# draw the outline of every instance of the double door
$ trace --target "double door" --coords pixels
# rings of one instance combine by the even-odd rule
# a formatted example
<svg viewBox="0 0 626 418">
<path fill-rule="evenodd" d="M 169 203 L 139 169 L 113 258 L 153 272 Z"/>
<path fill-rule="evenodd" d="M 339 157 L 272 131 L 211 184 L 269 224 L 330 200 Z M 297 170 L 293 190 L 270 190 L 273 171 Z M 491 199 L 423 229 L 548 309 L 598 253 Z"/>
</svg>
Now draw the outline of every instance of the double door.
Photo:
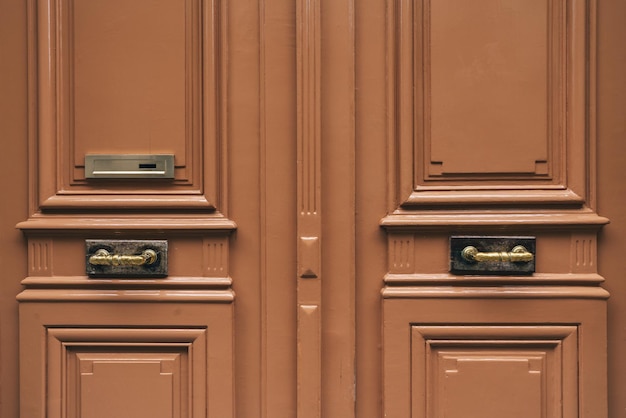
<svg viewBox="0 0 626 418">
<path fill-rule="evenodd" d="M 621 119 L 611 104 L 624 89 L 623 77 L 610 69 L 626 67 L 612 41 L 625 30 L 612 20 L 622 5 L 592 1 L 526 0 L 465 2 L 458 0 L 277 1 L 171 0 L 31 0 L 10 5 L 15 86 L 2 104 L 17 103 L 14 121 L 3 134 L 21 137 L 3 169 L 3 188 L 15 191 L 16 201 L 8 211 L 4 252 L 12 254 L 4 294 L 9 295 L 1 328 L 15 339 L 2 339 L 3 382 L 0 389 L 7 416 L 38 417 L 431 417 L 594 417 L 619 416 L 620 357 L 607 357 L 607 343 L 618 353 L 620 346 L 619 248 L 624 184 L 609 168 L 619 166 Z M 454 267 L 468 245 L 487 256 L 465 259 L 466 269 Z M 141 255 L 146 248 L 157 248 L 158 272 Z M 514 248 L 524 243 L 526 255 L 520 257 Z"/>
</svg>

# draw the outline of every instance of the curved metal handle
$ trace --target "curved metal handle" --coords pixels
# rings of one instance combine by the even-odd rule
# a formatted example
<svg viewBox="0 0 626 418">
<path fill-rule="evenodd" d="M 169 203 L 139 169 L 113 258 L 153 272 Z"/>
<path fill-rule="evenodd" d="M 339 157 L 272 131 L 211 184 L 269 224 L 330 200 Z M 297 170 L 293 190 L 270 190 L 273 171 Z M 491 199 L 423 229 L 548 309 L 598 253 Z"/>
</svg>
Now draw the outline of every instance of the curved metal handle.
<svg viewBox="0 0 626 418">
<path fill-rule="evenodd" d="M 111 254 L 105 249 L 98 249 L 93 255 L 89 257 L 89 264 L 93 265 L 116 266 L 135 266 L 150 265 L 155 263 L 157 259 L 157 255 L 156 251 L 149 249 L 144 250 L 141 255 L 125 255 Z"/>
<path fill-rule="evenodd" d="M 511 250 L 511 252 L 479 252 L 474 246 L 468 246 L 463 249 L 461 253 L 464 259 L 471 262 L 528 262 L 534 260 L 534 255 L 528 251 L 524 246 L 518 245 Z"/>
</svg>

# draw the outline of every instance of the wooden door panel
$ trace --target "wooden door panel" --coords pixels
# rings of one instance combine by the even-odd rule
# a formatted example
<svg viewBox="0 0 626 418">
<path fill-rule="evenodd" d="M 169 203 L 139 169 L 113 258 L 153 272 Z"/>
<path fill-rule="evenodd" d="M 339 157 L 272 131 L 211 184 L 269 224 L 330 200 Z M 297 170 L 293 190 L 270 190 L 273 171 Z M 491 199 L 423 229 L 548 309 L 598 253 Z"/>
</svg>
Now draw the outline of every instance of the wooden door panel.
<svg viewBox="0 0 626 418">
<path fill-rule="evenodd" d="M 233 293 L 229 269 L 229 237 L 236 224 L 226 217 L 226 158 L 220 108 L 224 84 L 221 59 L 227 38 L 220 35 L 225 18 L 219 2 L 208 0 L 141 2 L 65 0 L 33 0 L 28 2 L 29 112 L 30 192 L 29 215 L 17 226 L 25 232 L 28 251 L 27 275 L 22 282 L 25 288 L 19 295 L 22 417 L 99 417 L 103 416 L 234 417 Z M 90 277 L 87 272 L 86 239 L 109 240 L 166 240 L 168 267 L 165 277 Z M 90 179 L 85 174 L 85 156 L 89 154 L 174 154 L 174 179 Z"/>
<path fill-rule="evenodd" d="M 502 204 L 566 205 L 590 203 L 586 180 L 588 173 L 582 157 L 595 138 L 589 124 L 594 114 L 587 115 L 588 104 L 594 100 L 595 88 L 592 67 L 587 68 L 587 57 L 595 56 L 594 3 L 544 0 L 506 2 L 488 1 L 477 4 L 458 1 L 429 1 L 389 0 L 387 48 L 389 107 L 388 122 L 393 131 L 390 136 L 398 164 L 398 204 L 409 207 L 467 204 L 481 204 L 498 201 Z"/>
<path fill-rule="evenodd" d="M 458 1 L 426 1 L 417 3 L 416 22 L 418 61 L 417 67 L 418 87 L 417 100 L 425 105 L 419 107 L 416 123 L 422 134 L 424 146 L 429 150 L 430 162 L 423 169 L 428 180 L 441 176 L 465 176 L 470 175 L 487 177 L 492 173 L 547 175 L 548 137 L 559 136 L 553 125 L 558 124 L 562 79 L 560 75 L 563 52 L 561 23 L 563 15 L 563 2 L 534 1 L 469 3 Z"/>
<path fill-rule="evenodd" d="M 165 304 L 150 302 L 146 291 L 111 292 L 108 299 L 126 302 L 102 303 L 103 291 L 95 292 L 80 290 L 71 295 L 58 290 L 37 291 L 30 289 L 20 295 L 20 328 L 23 416 L 45 416 L 58 418 L 119 416 L 124 417 L 151 416 L 178 418 L 215 417 L 233 416 L 233 373 L 232 305 L 227 302 L 233 297 L 228 291 L 194 292 L 194 303 L 184 302 L 190 295 L 172 290 L 169 297 L 164 297 Z"/>
<path fill-rule="evenodd" d="M 0 7 L 0 72 L 1 137 L 7 139 L 0 178 L 4 193 L 0 296 L 0 415 L 30 417 L 126 416 L 274 418 L 479 417 L 580 418 L 619 417 L 623 379 L 620 274 L 620 168 L 624 76 L 622 6 L 611 0 L 524 0 L 467 2 L 458 0 L 300 0 L 296 1 L 146 0 L 6 0 Z M 457 275 L 449 271 L 451 235 L 535 236 L 536 273 L 529 275 Z M 169 276 L 149 279 L 87 277 L 84 247 L 87 239 L 168 240 Z M 85 154 L 175 154 L 175 179 L 87 179 L 84 164 Z M 601 233 L 608 213 L 616 220 Z M 610 364 L 607 371 L 607 302 Z M 17 222 L 23 239 L 11 231 Z"/>
<path fill-rule="evenodd" d="M 202 370 L 206 370 L 202 353 L 206 351 L 206 330 L 200 329 L 79 329 L 55 328 L 48 330 L 48 387 L 53 390 L 52 399 L 60 399 L 67 413 L 52 409 L 50 416 L 84 417 L 115 416 L 139 416 L 143 414 L 166 417 L 189 417 L 200 416 L 199 412 L 206 408 L 204 395 L 192 398 L 192 393 L 203 394 L 205 388 Z M 58 380 L 68 383 L 60 387 Z M 152 339 L 145 337 L 147 333 L 152 333 Z M 67 361 L 59 362 L 63 357 Z"/>
<path fill-rule="evenodd" d="M 576 417 L 606 415 L 604 389 L 588 385 L 605 374 L 603 346 L 607 292 L 599 287 L 604 279 L 597 274 L 597 234 L 608 220 L 596 214 L 595 183 L 595 1 L 476 2 L 388 0 L 387 5 L 387 126 L 390 202 L 381 224 L 387 232 L 387 266 L 383 290 L 383 413 L 389 417 L 466 417 L 473 416 Z M 536 238 L 536 270 L 532 275 L 508 274 L 487 263 L 485 272 L 466 275 L 451 272 L 451 236 L 531 236 Z M 514 339 L 507 338 L 507 325 L 520 332 Z M 539 337 L 552 323 L 557 334 Z M 594 337 L 586 332 L 591 326 L 600 329 Z M 573 327 L 562 336 L 555 329 Z M 447 336 L 446 325 L 455 329 Z M 432 331 L 437 337 L 423 336 Z"/>
<path fill-rule="evenodd" d="M 384 409 L 388 417 L 496 417 L 504 415 L 539 418 L 593 416 L 605 414 L 603 375 L 607 372 L 605 366 L 606 354 L 601 342 L 606 336 L 606 328 L 596 325 L 607 319 L 603 303 L 607 293 L 600 289 L 572 289 L 581 300 L 553 300 L 563 290 L 556 287 L 542 289 L 511 289 L 518 294 L 507 300 L 496 287 L 473 291 L 466 288 L 427 287 L 402 288 L 387 288 L 383 294 L 383 351 Z"/>
<path fill-rule="evenodd" d="M 38 105 L 31 108 L 31 145 L 37 164 L 31 168 L 38 179 L 36 191 L 41 209 L 150 207 L 159 208 L 190 208 L 214 210 L 219 206 L 220 165 L 225 157 L 220 137 L 222 108 L 218 106 L 223 88 L 221 55 L 226 43 L 219 34 L 223 23 L 219 1 L 93 2 L 79 0 L 33 1 L 29 1 L 30 19 L 31 100 Z M 174 154 L 174 179 L 138 181 L 86 179 L 85 158 L 87 154 L 141 155 Z"/>
<path fill-rule="evenodd" d="M 429 409 L 437 412 L 432 416 L 451 417 L 496 417 L 504 415 L 515 417 L 540 417 L 553 415 L 545 409 L 555 410 L 554 400 L 558 399 L 559 387 L 543 388 L 543 381 L 548 373 L 541 367 L 549 354 L 544 351 L 513 351 L 501 350 L 494 352 L 486 350 L 478 352 L 437 350 L 433 355 L 437 358 L 432 360 L 433 375 L 429 383 L 430 389 L 435 395 Z M 547 409 L 544 404 L 543 395 L 548 395 L 553 402 Z"/>
<path fill-rule="evenodd" d="M 412 400 L 426 399 L 427 416 L 438 417 L 496 417 L 505 415 L 515 417 L 551 417 L 564 416 L 563 410 L 576 410 L 576 398 L 571 389 L 577 387 L 577 328 L 573 326 L 538 326 L 534 327 L 522 326 L 501 327 L 495 326 L 413 326 L 411 342 L 412 360 L 413 367 L 412 380 L 414 382 Z M 421 362 L 426 362 L 426 374 L 422 369 Z M 414 403 L 416 409 L 420 408 L 421 403 Z"/>
<path fill-rule="evenodd" d="M 72 137 L 74 144 L 74 166 L 82 166 L 86 152 L 103 154 L 113 150 L 118 153 L 134 154 L 147 153 L 174 153 L 179 166 L 185 166 L 185 139 L 193 133 L 194 112 L 186 112 L 186 103 L 192 108 L 198 108 L 198 95 L 191 92 L 199 88 L 201 31 L 198 1 L 174 2 L 101 2 L 68 1 L 59 3 L 65 13 L 58 23 L 67 28 L 60 35 L 68 50 L 62 59 L 61 71 L 67 71 L 70 90 L 66 100 L 71 103 Z"/>
</svg>

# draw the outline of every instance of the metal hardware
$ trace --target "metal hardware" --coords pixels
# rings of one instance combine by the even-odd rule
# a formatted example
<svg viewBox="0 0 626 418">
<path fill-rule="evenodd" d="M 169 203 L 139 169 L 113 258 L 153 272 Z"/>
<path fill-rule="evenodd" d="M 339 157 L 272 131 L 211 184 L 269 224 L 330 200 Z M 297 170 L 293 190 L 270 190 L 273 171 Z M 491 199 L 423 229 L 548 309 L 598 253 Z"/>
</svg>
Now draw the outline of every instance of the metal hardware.
<svg viewBox="0 0 626 418">
<path fill-rule="evenodd" d="M 150 265 L 157 261 L 157 253 L 151 249 L 146 249 L 139 255 L 123 255 L 111 254 L 105 249 L 98 249 L 95 254 L 89 257 L 89 264 L 94 265 L 119 266 L 135 266 Z"/>
<path fill-rule="evenodd" d="M 463 258 L 471 262 L 528 262 L 534 260 L 534 255 L 528 252 L 525 247 L 518 245 L 511 250 L 511 252 L 479 252 L 474 246 L 468 246 L 463 249 L 461 253 Z"/>
<path fill-rule="evenodd" d="M 114 179 L 151 178 L 174 179 L 174 155 L 170 154 L 138 155 L 132 154 L 119 155 L 99 154 L 90 154 L 85 156 L 85 176 L 89 179 Z"/>
<path fill-rule="evenodd" d="M 535 237 L 503 236 L 452 236 L 450 240 L 450 272 L 458 274 L 496 274 L 501 275 L 532 274 L 535 270 Z"/>
<path fill-rule="evenodd" d="M 168 273 L 167 268 L 167 240 L 86 240 L 86 272 L 91 277 L 166 277 Z"/>
</svg>

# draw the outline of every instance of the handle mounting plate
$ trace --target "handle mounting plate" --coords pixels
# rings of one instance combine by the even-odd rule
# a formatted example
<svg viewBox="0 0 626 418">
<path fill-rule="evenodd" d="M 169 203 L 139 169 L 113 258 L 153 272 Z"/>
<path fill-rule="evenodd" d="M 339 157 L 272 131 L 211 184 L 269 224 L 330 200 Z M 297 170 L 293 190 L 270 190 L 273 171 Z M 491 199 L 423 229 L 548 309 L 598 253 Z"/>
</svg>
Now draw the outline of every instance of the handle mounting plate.
<svg viewBox="0 0 626 418">
<path fill-rule="evenodd" d="M 451 236 L 450 241 L 450 272 L 455 274 L 472 275 L 527 275 L 535 273 L 536 238 L 527 236 Z M 477 257 L 467 257 L 468 247 L 473 252 L 481 254 Z M 519 253 L 521 246 L 528 256 L 521 256 Z"/>
<path fill-rule="evenodd" d="M 85 259 L 87 275 L 92 278 L 159 278 L 168 276 L 168 265 L 167 261 L 168 251 L 167 240 L 86 240 L 86 255 Z"/>
</svg>

